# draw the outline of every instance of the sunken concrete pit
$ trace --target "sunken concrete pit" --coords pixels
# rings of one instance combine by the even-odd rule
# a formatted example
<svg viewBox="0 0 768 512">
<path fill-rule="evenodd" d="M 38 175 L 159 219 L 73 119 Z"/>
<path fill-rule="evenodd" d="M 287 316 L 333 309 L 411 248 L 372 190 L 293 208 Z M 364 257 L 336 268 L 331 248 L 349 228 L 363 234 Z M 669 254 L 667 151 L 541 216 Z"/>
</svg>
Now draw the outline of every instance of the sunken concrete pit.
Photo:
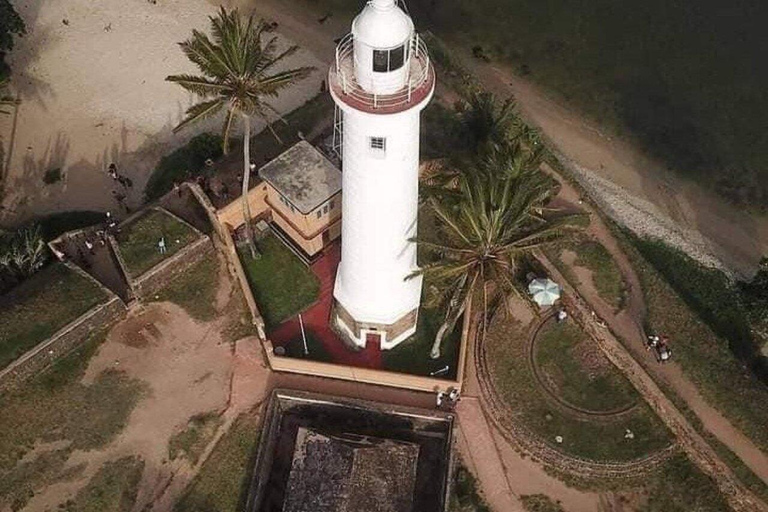
<svg viewBox="0 0 768 512">
<path fill-rule="evenodd" d="M 247 512 L 443 512 L 447 509 L 452 455 L 453 415 L 439 412 L 294 391 L 277 390 L 273 393 L 266 415 L 248 498 Z"/>
</svg>

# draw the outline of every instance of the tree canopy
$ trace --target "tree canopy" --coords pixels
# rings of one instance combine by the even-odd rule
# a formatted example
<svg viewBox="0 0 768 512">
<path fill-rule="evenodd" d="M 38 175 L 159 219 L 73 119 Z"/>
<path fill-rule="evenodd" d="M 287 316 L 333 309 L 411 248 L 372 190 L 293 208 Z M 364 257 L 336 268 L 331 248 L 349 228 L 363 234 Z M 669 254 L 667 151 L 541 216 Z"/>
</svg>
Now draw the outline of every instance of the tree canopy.
<svg viewBox="0 0 768 512">
<path fill-rule="evenodd" d="M 26 28 L 23 20 L 15 10 L 9 0 L 0 0 L 0 81 L 8 77 L 10 73 L 10 68 L 5 61 L 6 54 L 12 50 L 14 45 L 14 36 L 23 36 L 26 32 Z"/>
</svg>

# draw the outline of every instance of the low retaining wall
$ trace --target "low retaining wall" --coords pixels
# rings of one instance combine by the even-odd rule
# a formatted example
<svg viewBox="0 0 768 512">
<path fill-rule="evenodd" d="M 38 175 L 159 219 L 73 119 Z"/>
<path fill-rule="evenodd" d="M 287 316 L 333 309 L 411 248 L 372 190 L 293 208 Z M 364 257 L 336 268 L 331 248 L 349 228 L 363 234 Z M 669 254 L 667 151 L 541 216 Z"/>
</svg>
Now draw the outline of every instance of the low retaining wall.
<svg viewBox="0 0 768 512">
<path fill-rule="evenodd" d="M 185 247 L 169 258 L 156 265 L 132 281 L 131 286 L 136 298 L 140 300 L 152 300 L 153 295 L 173 281 L 181 274 L 213 253 L 213 244 L 207 236 L 203 236 Z"/>
<path fill-rule="evenodd" d="M 206 212 L 217 236 L 220 249 L 227 259 L 229 270 L 238 283 L 245 299 L 247 307 L 251 315 L 252 323 L 256 326 L 261 339 L 265 339 L 265 324 L 258 308 L 240 260 L 231 234 L 228 227 L 221 222 L 215 208 L 200 187 L 196 184 L 189 184 L 190 191 L 194 194 Z"/>
<path fill-rule="evenodd" d="M 83 343 L 95 332 L 105 328 L 126 315 L 126 308 L 123 302 L 114 294 L 99 284 L 100 287 L 108 293 L 108 299 L 90 310 L 65 326 L 47 340 L 39 344 L 9 365 L 0 371 L 0 393 L 15 389 L 27 379 L 43 371 L 57 360 L 75 349 Z M 93 279 L 80 269 L 69 263 L 64 263 L 72 270 Z"/>
<path fill-rule="evenodd" d="M 426 392 L 446 391 L 450 386 L 460 390 L 462 384 L 460 380 L 448 380 L 366 368 L 360 368 L 351 366 L 280 356 L 275 355 L 271 342 L 267 340 L 262 341 L 271 368 L 275 371 L 279 371 L 345 380 L 362 383 L 388 386 Z"/>
<path fill-rule="evenodd" d="M 271 368 L 275 371 L 279 371 L 339 379 L 369 384 L 381 385 L 426 392 L 447 391 L 450 387 L 462 391 L 468 349 L 475 335 L 471 318 L 471 306 L 468 306 L 465 312 L 462 329 L 462 338 L 458 363 L 457 376 L 455 380 L 444 379 L 366 368 L 294 358 L 275 355 L 272 343 L 266 339 L 262 339 L 262 344 Z"/>
<path fill-rule="evenodd" d="M 238 282 L 242 291 L 268 362 L 272 370 L 293 373 L 332 378 L 370 384 L 379 385 L 429 392 L 444 391 L 451 387 L 461 390 L 463 383 L 468 349 L 475 335 L 471 322 L 472 314 L 469 307 L 465 310 L 456 381 L 371 369 L 280 356 L 274 355 L 274 347 L 265 335 L 265 324 L 259 310 L 243 268 L 228 226 L 224 220 L 242 224 L 242 211 L 236 200 L 218 212 L 197 184 L 190 184 L 189 187 L 207 213 L 220 244 L 220 248 L 228 260 L 230 271 Z M 249 193 L 253 215 L 253 209 L 262 198 L 262 191 L 255 186 Z"/>
</svg>

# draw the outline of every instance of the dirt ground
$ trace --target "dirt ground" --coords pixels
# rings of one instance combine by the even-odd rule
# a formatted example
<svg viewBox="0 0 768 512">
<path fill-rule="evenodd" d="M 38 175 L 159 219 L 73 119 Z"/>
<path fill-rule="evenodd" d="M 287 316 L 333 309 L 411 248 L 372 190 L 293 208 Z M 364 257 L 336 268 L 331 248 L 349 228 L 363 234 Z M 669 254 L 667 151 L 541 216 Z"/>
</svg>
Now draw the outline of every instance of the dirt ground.
<svg viewBox="0 0 768 512">
<path fill-rule="evenodd" d="M 148 385 L 150 392 L 134 409 L 124 430 L 116 439 L 102 450 L 76 451 L 70 457 L 64 469 L 84 465 L 85 469 L 76 480 L 54 484 L 37 494 L 24 510 L 39 511 L 54 509 L 81 489 L 105 462 L 131 455 L 138 455 L 145 461 L 145 467 L 134 510 L 170 511 L 174 502 L 194 476 L 217 440 L 229 427 L 235 418 L 264 399 L 269 373 L 261 358 L 260 348 L 255 340 L 246 338 L 233 345 L 221 338 L 224 316 L 208 323 L 194 321 L 182 308 L 170 303 L 154 303 L 135 311 L 125 320 L 114 326 L 105 342 L 91 361 L 83 379 L 86 384 L 107 368 L 117 368 Z M 184 428 L 191 417 L 210 411 L 221 412 L 224 421 L 206 451 L 194 467 L 182 458 L 168 461 L 168 446 L 172 435 Z"/>
<path fill-rule="evenodd" d="M 12 223 L 38 214 L 77 209 L 118 210 L 117 204 L 110 194 L 114 182 L 104 172 L 109 163 L 115 162 L 120 173 L 133 179 L 128 201 L 137 205 L 149 174 L 160 157 L 201 131 L 220 130 L 220 120 L 215 119 L 175 135 L 171 131 L 194 99 L 178 86 L 164 80 L 168 74 L 197 72 L 176 44 L 190 36 L 193 29 L 209 30 L 208 16 L 215 13 L 219 3 L 197 0 L 126 1 L 122 0 L 70 0 L 66 2 L 51 2 L 43 0 L 20 0 L 13 2 L 28 27 L 28 35 L 18 39 L 9 60 L 14 72 L 10 90 L 20 95 L 22 103 L 14 116 L 0 116 L 0 135 L 7 163 L 8 181 L 0 215 L 0 225 Z M 272 102 L 280 112 L 288 112 L 315 95 L 324 76 L 324 66 L 309 52 L 302 50 L 286 61 L 286 65 L 316 65 L 320 70 Z M 62 169 L 64 177 L 59 183 L 44 186 L 42 178 L 46 170 Z M 254 132 L 262 127 L 255 121 Z"/>
</svg>

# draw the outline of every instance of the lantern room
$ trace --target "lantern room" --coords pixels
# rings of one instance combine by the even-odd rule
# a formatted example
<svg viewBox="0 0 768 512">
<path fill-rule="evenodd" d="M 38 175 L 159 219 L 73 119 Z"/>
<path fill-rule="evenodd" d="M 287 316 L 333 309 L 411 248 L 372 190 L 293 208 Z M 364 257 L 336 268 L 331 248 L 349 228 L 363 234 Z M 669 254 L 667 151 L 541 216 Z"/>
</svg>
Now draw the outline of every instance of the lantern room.
<svg viewBox="0 0 768 512">
<path fill-rule="evenodd" d="M 411 19 L 396 5 L 394 0 L 372 0 L 353 21 L 351 33 L 354 41 L 354 74 L 359 85 L 369 93 L 380 94 L 391 94 L 405 87 L 409 79 L 409 55 L 414 34 L 414 27 Z"/>
</svg>

